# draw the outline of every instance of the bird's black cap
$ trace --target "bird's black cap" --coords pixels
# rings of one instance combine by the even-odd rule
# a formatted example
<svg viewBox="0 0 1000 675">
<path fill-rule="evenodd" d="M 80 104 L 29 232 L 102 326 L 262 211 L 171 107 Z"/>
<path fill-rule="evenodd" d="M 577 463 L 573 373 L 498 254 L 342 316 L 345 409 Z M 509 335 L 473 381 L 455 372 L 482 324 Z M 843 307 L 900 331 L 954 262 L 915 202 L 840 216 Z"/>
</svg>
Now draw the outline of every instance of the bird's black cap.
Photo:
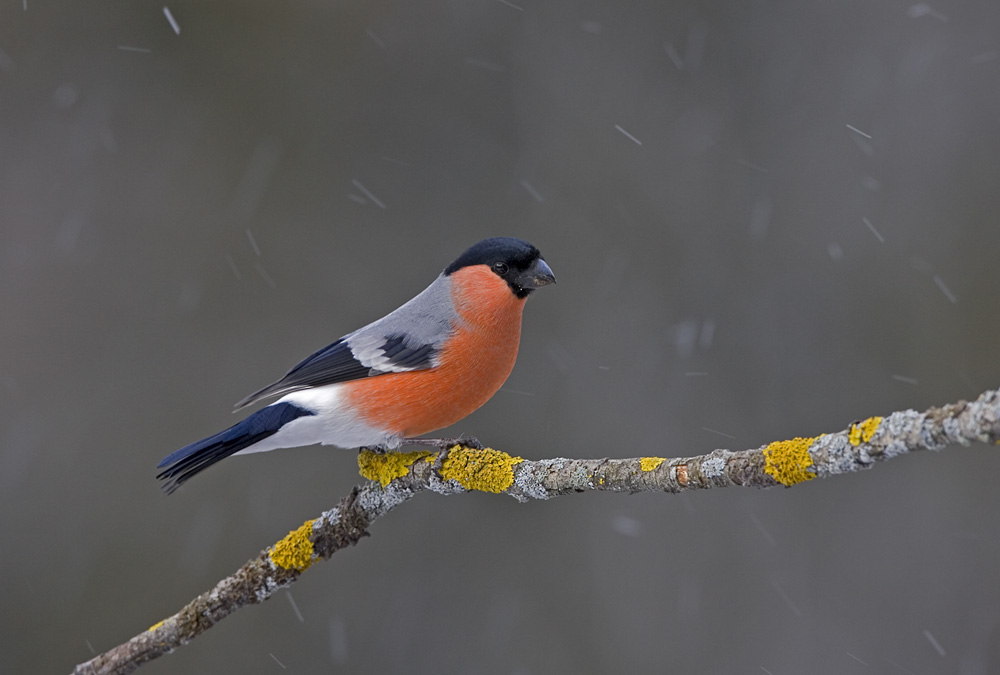
<svg viewBox="0 0 1000 675">
<path fill-rule="evenodd" d="M 535 246 L 523 240 L 510 237 L 492 237 L 474 244 L 444 270 L 446 276 L 469 266 L 486 265 L 507 282 L 513 292 L 520 298 L 524 298 L 535 288 L 555 282 L 554 275 Z"/>
</svg>

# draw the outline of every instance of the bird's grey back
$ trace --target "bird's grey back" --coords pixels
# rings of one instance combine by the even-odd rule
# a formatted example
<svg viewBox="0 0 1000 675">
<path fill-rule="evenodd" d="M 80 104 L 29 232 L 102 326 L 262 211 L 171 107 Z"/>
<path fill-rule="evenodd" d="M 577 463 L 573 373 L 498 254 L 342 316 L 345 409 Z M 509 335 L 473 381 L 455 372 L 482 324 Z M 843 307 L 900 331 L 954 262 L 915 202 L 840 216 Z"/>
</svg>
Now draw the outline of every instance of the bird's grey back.
<svg viewBox="0 0 1000 675">
<path fill-rule="evenodd" d="M 376 371 L 389 372 L 418 369 L 393 360 L 385 354 L 386 343 L 390 340 L 402 341 L 403 345 L 411 351 L 422 350 L 429 358 L 430 364 L 422 367 L 436 366 L 436 357 L 444 343 L 452 333 L 458 317 L 451 294 L 451 278 L 441 274 L 423 291 L 406 303 L 387 315 L 351 333 L 344 338 L 354 355 L 362 364 Z"/>
</svg>

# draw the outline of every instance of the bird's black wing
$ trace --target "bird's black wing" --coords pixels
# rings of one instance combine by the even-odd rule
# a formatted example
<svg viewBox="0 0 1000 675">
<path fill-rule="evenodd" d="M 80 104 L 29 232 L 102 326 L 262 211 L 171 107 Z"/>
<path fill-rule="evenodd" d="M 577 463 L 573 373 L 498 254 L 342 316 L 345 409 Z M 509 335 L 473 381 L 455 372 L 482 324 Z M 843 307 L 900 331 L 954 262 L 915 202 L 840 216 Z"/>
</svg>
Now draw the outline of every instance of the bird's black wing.
<svg viewBox="0 0 1000 675">
<path fill-rule="evenodd" d="M 434 367 L 444 344 L 453 333 L 456 321 L 448 277 L 441 275 L 426 289 L 399 308 L 384 317 L 345 336 L 336 342 L 316 352 L 291 369 L 283 378 L 238 402 L 238 408 L 272 395 L 286 393 L 293 390 L 334 384 L 392 372 L 403 372 Z"/>
<path fill-rule="evenodd" d="M 242 408 L 266 397 L 295 390 L 349 381 L 390 372 L 401 372 L 429 368 L 434 365 L 434 358 L 439 350 L 433 345 L 420 342 L 407 335 L 399 334 L 374 339 L 370 334 L 363 337 L 357 334 L 343 338 L 314 353 L 295 366 L 281 379 L 248 396 L 237 403 L 235 408 Z"/>
</svg>

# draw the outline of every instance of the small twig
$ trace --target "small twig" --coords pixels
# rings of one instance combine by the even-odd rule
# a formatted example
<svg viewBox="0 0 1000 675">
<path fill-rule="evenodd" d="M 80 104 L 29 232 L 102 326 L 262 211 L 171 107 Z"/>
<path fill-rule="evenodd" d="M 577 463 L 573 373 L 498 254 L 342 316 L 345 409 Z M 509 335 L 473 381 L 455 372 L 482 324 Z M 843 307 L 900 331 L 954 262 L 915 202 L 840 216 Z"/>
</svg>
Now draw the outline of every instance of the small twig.
<svg viewBox="0 0 1000 675">
<path fill-rule="evenodd" d="M 733 486 L 767 488 L 868 469 L 875 463 L 914 451 L 980 442 L 1000 444 L 1000 392 L 991 389 L 970 404 L 964 401 L 919 413 L 909 410 L 853 423 L 845 430 L 812 438 L 797 438 L 743 451 L 716 450 L 707 454 L 688 458 L 572 459 L 525 460 L 491 449 L 477 450 L 455 445 L 441 462 L 436 462 L 436 453 L 424 452 L 378 454 L 362 450 L 359 456 L 360 473 L 371 481 L 355 489 L 334 508 L 305 523 L 173 615 L 122 644 L 74 668 L 74 674 L 125 674 L 189 641 L 241 607 L 262 602 L 279 589 L 292 584 L 310 565 L 360 541 L 371 523 L 423 490 L 452 494 L 475 490 L 506 494 L 523 501 L 591 490 L 621 492 L 660 491 L 671 492 Z"/>
</svg>

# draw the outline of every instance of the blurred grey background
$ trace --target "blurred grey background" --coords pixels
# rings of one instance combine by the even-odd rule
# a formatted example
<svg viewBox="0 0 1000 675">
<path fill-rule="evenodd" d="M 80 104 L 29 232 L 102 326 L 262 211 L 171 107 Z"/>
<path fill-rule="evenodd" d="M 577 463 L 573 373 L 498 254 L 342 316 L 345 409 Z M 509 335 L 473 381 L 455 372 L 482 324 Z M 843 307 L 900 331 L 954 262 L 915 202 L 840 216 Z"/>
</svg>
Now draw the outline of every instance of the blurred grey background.
<svg viewBox="0 0 1000 675">
<path fill-rule="evenodd" d="M 999 383 L 1000 7 L 995 3 L 581 2 L 518 0 L 336 3 L 213 3 L 91 2 L 10 1 L 0 7 L 0 516 L 0 672 L 62 672 L 159 621 L 300 523 L 330 507 L 357 482 L 355 452 L 317 447 L 227 460 L 168 499 L 157 489 L 154 466 L 166 453 L 235 422 L 230 406 L 314 350 L 410 299 L 470 243 L 489 235 L 518 235 L 540 246 L 560 280 L 528 302 L 519 366 L 492 402 L 454 429 L 524 457 L 687 455 L 839 430 L 858 418 L 974 397 Z M 311 571 L 287 593 L 231 617 L 188 646 L 143 668 L 147 673 L 405 672 L 424 673 L 676 672 L 691 673 L 1000 673 L 1000 535 L 997 449 L 978 447 L 902 458 L 868 472 L 784 491 L 725 490 L 687 495 L 584 495 L 522 505 L 503 497 L 423 495 L 374 525 L 371 538 Z"/>
</svg>

